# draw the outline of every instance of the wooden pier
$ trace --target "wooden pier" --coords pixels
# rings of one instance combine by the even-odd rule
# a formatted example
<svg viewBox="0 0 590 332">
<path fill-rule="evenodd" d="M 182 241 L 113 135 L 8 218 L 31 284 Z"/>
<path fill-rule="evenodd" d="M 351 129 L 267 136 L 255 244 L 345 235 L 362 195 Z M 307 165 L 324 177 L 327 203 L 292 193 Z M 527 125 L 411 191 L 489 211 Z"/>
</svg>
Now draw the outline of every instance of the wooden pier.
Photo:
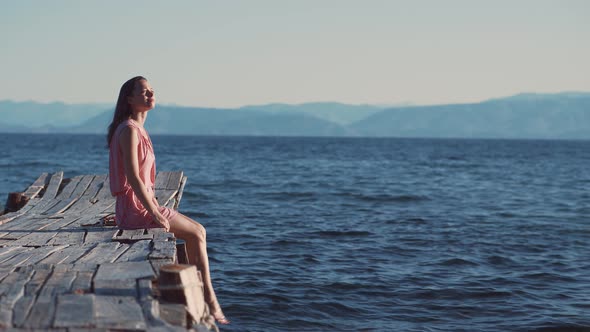
<svg viewBox="0 0 590 332">
<path fill-rule="evenodd" d="M 43 174 L 22 193 L 11 193 L 7 206 L 8 212 L 0 216 L 0 329 L 13 330 L 78 331 L 137 330 L 162 331 L 204 331 L 217 330 L 204 302 L 202 284 L 191 282 L 191 294 L 197 294 L 196 303 L 176 303 L 163 301 L 157 279 L 162 268 L 170 270 L 170 264 L 186 264 L 186 252 L 182 243 L 178 245 L 174 235 L 162 229 L 118 230 L 109 217 L 114 215 L 115 200 L 110 193 L 107 175 L 84 175 L 64 180 L 62 171 L 51 175 Z M 186 180 L 181 172 L 159 172 L 156 177 L 155 192 L 159 204 L 177 209 Z M 174 265 L 172 270 L 184 270 L 197 280 L 201 277 L 191 265 Z M 183 285 L 176 285 L 182 291 Z"/>
</svg>

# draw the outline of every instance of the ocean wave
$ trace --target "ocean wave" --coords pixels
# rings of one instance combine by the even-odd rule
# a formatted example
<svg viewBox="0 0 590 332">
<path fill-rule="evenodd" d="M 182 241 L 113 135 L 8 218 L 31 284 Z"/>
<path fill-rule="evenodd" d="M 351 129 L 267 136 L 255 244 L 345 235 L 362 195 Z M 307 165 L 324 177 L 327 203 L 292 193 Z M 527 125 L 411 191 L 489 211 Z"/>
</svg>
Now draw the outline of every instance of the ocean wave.
<svg viewBox="0 0 590 332">
<path fill-rule="evenodd" d="M 225 189 L 232 189 L 257 186 L 259 185 L 258 183 L 241 179 L 224 179 L 224 180 L 212 182 L 199 182 L 191 184 L 200 188 L 217 188 L 221 187 Z"/>
<path fill-rule="evenodd" d="M 562 323 L 556 322 L 550 322 L 546 323 L 543 323 L 541 327 L 538 327 L 530 329 L 523 329 L 523 331 L 534 332 L 590 332 L 590 324 L 578 325 L 570 324 L 572 325 L 567 325 Z"/>
<path fill-rule="evenodd" d="M 420 299 L 462 299 L 466 300 L 473 299 L 502 297 L 509 297 L 513 295 L 512 291 L 499 290 L 492 288 L 472 288 L 468 289 L 461 287 L 455 288 L 430 289 L 413 292 L 414 297 Z"/>
<path fill-rule="evenodd" d="M 357 314 L 363 314 L 367 312 L 367 311 L 363 309 L 358 306 L 353 307 L 339 302 L 329 301 L 324 302 L 312 302 L 308 304 L 311 309 L 326 313 L 332 316 L 336 316 L 336 317 L 344 315 Z"/>
<path fill-rule="evenodd" d="M 66 166 L 61 164 L 47 161 L 17 161 L 8 159 L 7 162 L 0 162 L 0 168 L 12 168 L 16 167 L 20 169 L 28 168 L 32 168 L 45 167 L 44 172 L 50 172 L 57 167 L 60 168 Z"/>
<path fill-rule="evenodd" d="M 306 244 L 306 242 L 298 240 L 285 239 L 281 239 L 279 240 L 278 240 L 271 242 L 271 246 L 285 247 L 292 246 L 297 246 Z"/>
<path fill-rule="evenodd" d="M 320 237 L 363 237 L 372 235 L 372 233 L 367 231 L 319 231 L 311 233 L 312 235 L 316 235 Z"/>
<path fill-rule="evenodd" d="M 275 192 L 266 192 L 256 193 L 256 196 L 262 199 L 271 199 L 288 200 L 292 199 L 311 198 L 315 197 L 318 194 L 314 192 L 298 192 L 280 191 Z"/>
<path fill-rule="evenodd" d="M 438 265 L 447 266 L 475 266 L 479 265 L 478 263 L 470 261 L 466 259 L 456 258 L 451 258 L 437 263 Z"/>
<path fill-rule="evenodd" d="M 381 202 L 388 203 L 386 202 L 397 203 L 403 203 L 416 202 L 427 201 L 431 199 L 426 196 L 421 195 L 403 194 L 399 195 L 385 194 L 372 194 L 350 193 L 337 193 L 336 196 L 355 199 L 356 200 L 367 202 Z"/>
<path fill-rule="evenodd" d="M 511 265 L 516 263 L 511 259 L 510 258 L 498 255 L 494 255 L 486 258 L 487 262 L 493 265 L 503 266 L 504 265 Z"/>
</svg>

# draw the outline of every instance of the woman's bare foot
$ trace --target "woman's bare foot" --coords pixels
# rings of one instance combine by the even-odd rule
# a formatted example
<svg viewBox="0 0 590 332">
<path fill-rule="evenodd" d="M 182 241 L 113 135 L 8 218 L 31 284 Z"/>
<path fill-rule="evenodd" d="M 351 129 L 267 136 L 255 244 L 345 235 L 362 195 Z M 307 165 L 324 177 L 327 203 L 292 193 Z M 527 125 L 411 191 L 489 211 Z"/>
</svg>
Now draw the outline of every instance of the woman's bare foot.
<svg viewBox="0 0 590 332">
<path fill-rule="evenodd" d="M 218 302 L 215 300 L 213 303 L 209 302 L 209 307 L 211 314 L 217 322 L 223 325 L 231 324 L 230 323 L 230 322 L 225 316 Z"/>
<path fill-rule="evenodd" d="M 230 324 L 230 321 L 228 320 L 220 309 L 219 308 L 216 312 L 212 313 L 212 315 L 219 324 L 225 325 Z"/>
</svg>

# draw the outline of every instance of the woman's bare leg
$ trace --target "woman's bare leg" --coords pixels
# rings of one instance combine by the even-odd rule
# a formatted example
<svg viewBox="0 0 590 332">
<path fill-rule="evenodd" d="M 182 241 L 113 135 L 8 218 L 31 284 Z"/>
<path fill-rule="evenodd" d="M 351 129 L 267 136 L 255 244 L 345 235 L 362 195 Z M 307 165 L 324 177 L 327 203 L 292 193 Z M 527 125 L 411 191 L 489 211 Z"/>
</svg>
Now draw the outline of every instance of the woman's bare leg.
<svg viewBox="0 0 590 332">
<path fill-rule="evenodd" d="M 203 279 L 205 295 L 205 301 L 209 304 L 212 314 L 219 323 L 230 323 L 225 318 L 216 297 L 211 281 L 206 243 L 206 232 L 204 227 L 199 223 L 180 213 L 178 213 L 175 217 L 170 220 L 170 231 L 177 237 L 185 241 L 189 263 L 196 265 L 201 272 Z"/>
</svg>

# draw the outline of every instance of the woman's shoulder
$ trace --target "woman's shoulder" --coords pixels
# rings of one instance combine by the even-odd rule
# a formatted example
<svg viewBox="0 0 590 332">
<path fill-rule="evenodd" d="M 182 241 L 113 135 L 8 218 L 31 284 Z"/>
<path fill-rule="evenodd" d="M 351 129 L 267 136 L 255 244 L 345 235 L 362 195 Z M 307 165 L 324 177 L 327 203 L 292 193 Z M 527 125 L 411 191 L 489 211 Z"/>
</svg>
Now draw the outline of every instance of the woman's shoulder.
<svg viewBox="0 0 590 332">
<path fill-rule="evenodd" d="M 137 124 L 132 120 L 131 119 L 127 119 L 123 121 L 117 126 L 117 127 L 116 131 L 121 132 L 124 130 L 128 129 L 132 129 L 132 131 L 137 131 L 139 128 Z"/>
<path fill-rule="evenodd" d="M 136 135 L 139 136 L 140 132 L 138 127 L 133 121 L 129 120 L 123 120 L 117 127 L 115 131 L 114 137 L 119 138 L 123 136 L 127 136 L 128 137 L 132 135 Z"/>
</svg>

